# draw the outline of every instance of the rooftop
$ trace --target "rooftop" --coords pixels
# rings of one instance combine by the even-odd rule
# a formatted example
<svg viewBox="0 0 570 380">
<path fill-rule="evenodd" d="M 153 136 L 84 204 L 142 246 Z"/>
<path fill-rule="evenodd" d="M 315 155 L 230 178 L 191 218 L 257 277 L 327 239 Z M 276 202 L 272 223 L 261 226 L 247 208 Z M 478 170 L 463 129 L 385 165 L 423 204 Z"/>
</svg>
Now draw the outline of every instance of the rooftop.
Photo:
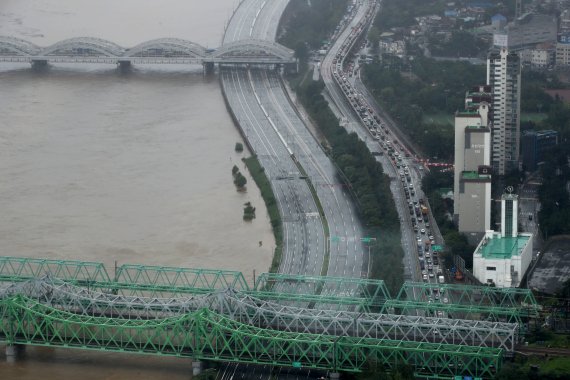
<svg viewBox="0 0 570 380">
<path fill-rule="evenodd" d="M 519 235 L 516 237 L 501 237 L 500 233 L 496 232 L 491 239 L 486 239 L 478 248 L 475 254 L 481 254 L 483 258 L 490 259 L 508 259 L 514 256 L 520 256 L 524 248 L 528 243 L 531 237 L 530 235 Z"/>
<path fill-rule="evenodd" d="M 487 180 L 491 178 L 491 175 L 487 174 L 480 174 L 476 171 L 463 171 L 461 174 L 461 179 L 466 180 Z"/>
</svg>

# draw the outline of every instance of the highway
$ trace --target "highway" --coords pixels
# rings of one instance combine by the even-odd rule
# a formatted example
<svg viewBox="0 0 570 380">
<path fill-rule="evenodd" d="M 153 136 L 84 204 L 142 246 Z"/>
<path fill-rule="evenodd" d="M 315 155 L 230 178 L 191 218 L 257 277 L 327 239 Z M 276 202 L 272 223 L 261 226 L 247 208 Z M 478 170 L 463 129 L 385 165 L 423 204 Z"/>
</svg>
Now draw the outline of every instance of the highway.
<svg viewBox="0 0 570 380">
<path fill-rule="evenodd" d="M 421 180 L 425 168 L 416 162 L 413 146 L 397 128 L 392 120 L 385 115 L 360 80 L 359 73 L 359 56 L 361 37 L 368 28 L 377 10 L 378 4 L 375 0 L 359 0 L 354 11 L 355 15 L 343 30 L 339 31 L 339 36 L 330 48 L 320 64 L 320 73 L 326 87 L 326 94 L 333 110 L 342 121 L 346 129 L 357 134 L 383 166 L 385 172 L 392 180 L 390 186 L 401 223 L 402 245 L 405 255 L 403 262 L 405 270 L 405 280 L 436 283 L 440 271 L 438 258 L 431 248 L 432 245 L 443 241 L 429 210 L 429 204 L 421 189 Z M 420 211 L 420 207 L 427 207 L 427 215 Z"/>
<path fill-rule="evenodd" d="M 279 201 L 287 236 L 282 263 L 279 271 L 284 273 L 349 277 L 367 277 L 363 254 L 368 251 L 361 241 L 363 233 L 350 197 L 337 178 L 336 169 L 295 109 L 287 95 L 277 71 L 256 69 L 244 70 L 234 68 L 222 70 L 222 84 L 229 103 L 249 144 L 259 157 L 269 176 Z M 247 38 L 274 40 L 279 19 L 288 1 L 275 1 L 245 0 L 234 14 L 226 30 L 223 44 Z M 315 209 L 308 184 L 297 178 L 306 173 L 321 204 L 324 217 Z M 331 239 L 326 240 L 323 223 L 327 223 Z M 305 173 L 291 169 L 296 162 L 300 165 Z M 285 189 L 280 182 L 297 183 Z M 324 262 L 327 249 L 330 253 L 328 264 Z M 270 154 L 266 157 L 268 147 L 277 147 Z M 259 134 L 265 137 L 262 146 Z M 294 241 L 303 243 L 295 246 Z"/>
<path fill-rule="evenodd" d="M 364 253 L 368 251 L 361 241 L 363 233 L 350 197 L 337 178 L 336 168 L 324 152 L 289 99 L 278 72 L 274 70 L 225 68 L 221 70 L 222 87 L 229 105 L 249 146 L 258 157 L 271 182 L 283 221 L 284 238 L 283 257 L 279 269 L 280 273 L 353 277 L 368 277 L 364 264 Z M 226 28 L 223 44 L 250 38 L 274 41 L 281 16 L 289 0 L 243 0 Z M 252 368 L 227 364 L 218 374 L 219 379 L 248 378 L 265 378 L 269 377 L 267 368 Z M 278 378 L 309 378 L 315 375 L 304 371 L 298 374 L 290 374 L 291 369 L 283 370 L 279 369 Z M 301 174 L 305 174 L 312 185 L 322 207 L 322 213 L 318 210 L 308 182 Z M 324 231 L 328 225 L 329 237 Z M 326 287 L 320 291 L 327 294 Z M 352 289 L 345 289 L 348 295 Z M 328 254 L 328 262 L 324 262 Z"/>
</svg>

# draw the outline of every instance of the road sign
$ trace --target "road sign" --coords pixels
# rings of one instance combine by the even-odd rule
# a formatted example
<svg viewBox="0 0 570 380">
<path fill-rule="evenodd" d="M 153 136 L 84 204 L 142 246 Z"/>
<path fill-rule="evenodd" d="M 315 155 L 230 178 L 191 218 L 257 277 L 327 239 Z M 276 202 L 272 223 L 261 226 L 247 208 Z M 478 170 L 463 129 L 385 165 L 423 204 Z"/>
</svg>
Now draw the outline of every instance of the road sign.
<svg viewBox="0 0 570 380">
<path fill-rule="evenodd" d="M 444 250 L 443 249 L 442 245 L 432 245 L 432 250 L 436 252 L 440 251 Z"/>
<path fill-rule="evenodd" d="M 302 366 L 300 362 L 293 362 L 292 365 L 293 368 L 301 368 Z"/>
<path fill-rule="evenodd" d="M 360 239 L 362 243 L 363 242 L 366 243 L 370 243 L 372 241 L 376 241 L 376 238 L 366 237 L 364 237 Z"/>
</svg>

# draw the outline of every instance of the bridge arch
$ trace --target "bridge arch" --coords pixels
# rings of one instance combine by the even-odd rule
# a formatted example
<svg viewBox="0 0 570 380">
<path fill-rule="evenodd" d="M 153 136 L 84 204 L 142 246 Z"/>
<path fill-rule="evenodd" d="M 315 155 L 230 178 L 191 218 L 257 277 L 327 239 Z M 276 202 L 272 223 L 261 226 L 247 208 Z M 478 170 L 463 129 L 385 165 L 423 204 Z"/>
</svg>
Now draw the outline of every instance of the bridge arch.
<svg viewBox="0 0 570 380">
<path fill-rule="evenodd" d="M 90 37 L 77 37 L 60 41 L 42 50 L 38 55 L 46 56 L 62 54 L 66 54 L 71 50 L 75 55 L 79 49 L 85 50 L 79 55 L 101 55 L 107 57 L 119 57 L 123 55 L 125 50 L 124 48 L 110 41 L 102 39 Z"/>
<path fill-rule="evenodd" d="M 0 36 L 0 55 L 4 55 L 6 53 L 11 54 L 15 54 L 18 56 L 31 56 L 35 55 L 41 51 L 40 47 L 28 41 L 13 37 L 4 36 Z"/>
<path fill-rule="evenodd" d="M 221 60 L 235 58 L 253 56 L 263 56 L 272 59 L 280 60 L 286 62 L 292 62 L 294 59 L 294 51 L 274 42 L 263 40 L 250 39 L 246 40 L 240 40 L 225 44 L 211 54 L 212 59 Z"/>
<path fill-rule="evenodd" d="M 207 55 L 206 50 L 203 46 L 187 40 L 174 38 L 162 38 L 141 43 L 125 51 L 123 56 L 127 57 L 156 56 L 156 55 L 172 57 L 180 57 L 203 58 Z"/>
</svg>

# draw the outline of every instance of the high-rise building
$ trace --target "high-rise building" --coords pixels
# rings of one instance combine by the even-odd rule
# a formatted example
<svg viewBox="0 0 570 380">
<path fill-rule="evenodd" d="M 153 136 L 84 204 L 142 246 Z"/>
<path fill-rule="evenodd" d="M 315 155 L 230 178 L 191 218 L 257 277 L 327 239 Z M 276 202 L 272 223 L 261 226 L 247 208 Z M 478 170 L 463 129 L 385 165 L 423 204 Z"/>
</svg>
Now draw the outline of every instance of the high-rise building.
<svg viewBox="0 0 570 380">
<path fill-rule="evenodd" d="M 473 241 L 479 241 L 481 237 L 490 227 L 491 189 L 491 172 L 490 168 L 491 146 L 491 134 L 490 126 L 492 95 L 490 86 L 479 86 L 466 93 L 465 102 L 465 110 L 455 113 L 455 151 L 454 174 L 454 215 L 459 231 L 465 233 Z"/>
<path fill-rule="evenodd" d="M 521 142 L 521 151 L 523 166 L 526 171 L 535 171 L 539 163 L 543 162 L 545 153 L 558 144 L 558 132 L 551 130 L 544 130 L 542 131 L 527 131 L 522 135 Z"/>
<path fill-rule="evenodd" d="M 521 82 L 521 65 L 519 56 L 515 53 L 509 52 L 506 48 L 502 48 L 498 51 L 494 51 L 489 54 L 487 65 L 487 85 L 491 86 L 493 98 L 492 129 L 492 150 L 491 162 L 494 174 L 505 175 L 509 170 L 518 168 L 520 136 L 520 104 Z"/>
</svg>

